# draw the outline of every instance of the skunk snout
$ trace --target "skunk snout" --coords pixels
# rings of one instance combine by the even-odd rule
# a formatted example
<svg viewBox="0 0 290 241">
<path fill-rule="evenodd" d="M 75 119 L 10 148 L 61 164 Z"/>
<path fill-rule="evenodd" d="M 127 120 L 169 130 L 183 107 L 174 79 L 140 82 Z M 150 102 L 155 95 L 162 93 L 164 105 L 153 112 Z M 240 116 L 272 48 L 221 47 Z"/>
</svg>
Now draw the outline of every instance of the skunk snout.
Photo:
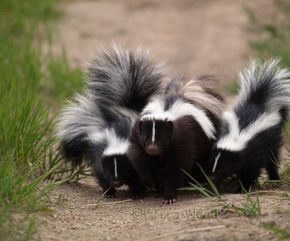
<svg viewBox="0 0 290 241">
<path fill-rule="evenodd" d="M 159 151 L 159 147 L 158 149 L 157 145 L 153 144 L 150 144 L 146 149 L 147 149 L 146 152 L 150 155 L 156 155 L 160 154 Z"/>
<path fill-rule="evenodd" d="M 121 187 L 123 184 L 123 182 L 119 180 L 114 180 L 113 182 L 113 186 L 116 188 Z"/>
</svg>

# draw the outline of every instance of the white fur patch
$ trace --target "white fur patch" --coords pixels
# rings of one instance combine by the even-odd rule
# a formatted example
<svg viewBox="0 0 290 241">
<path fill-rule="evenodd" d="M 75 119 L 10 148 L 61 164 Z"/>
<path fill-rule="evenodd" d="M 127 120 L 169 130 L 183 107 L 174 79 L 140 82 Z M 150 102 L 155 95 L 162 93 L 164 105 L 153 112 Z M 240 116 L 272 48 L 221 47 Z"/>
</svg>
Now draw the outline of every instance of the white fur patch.
<svg viewBox="0 0 290 241">
<path fill-rule="evenodd" d="M 114 130 L 110 129 L 106 129 L 108 130 L 105 130 L 106 139 L 108 144 L 106 148 L 103 153 L 104 156 L 108 156 L 122 154 L 126 154 L 127 151 L 129 147 L 129 141 L 126 139 L 121 138 L 117 137 L 117 136 Z"/>
<path fill-rule="evenodd" d="M 155 99 L 147 104 L 147 105 L 143 111 L 143 115 L 141 116 L 141 120 L 148 119 L 154 119 L 163 120 L 167 118 L 168 116 L 164 111 L 164 104 L 162 100 L 160 99 Z"/>
<path fill-rule="evenodd" d="M 233 110 L 230 112 L 226 112 L 224 116 L 228 123 L 230 129 L 229 134 L 222 138 L 217 142 L 217 148 L 232 151 L 240 151 L 245 148 L 247 144 L 254 136 L 263 131 L 278 124 L 281 120 L 281 116 L 278 112 L 272 113 L 265 113 L 258 118 L 246 128 L 240 131 L 239 128 L 238 119 Z"/>
<path fill-rule="evenodd" d="M 160 98 L 148 104 L 149 105 L 143 110 L 144 115 L 141 116 L 141 120 L 168 120 L 173 121 L 185 116 L 192 116 L 199 124 L 205 133 L 209 137 L 207 138 L 215 139 L 215 129 L 213 124 L 209 118 L 204 111 L 189 103 L 187 103 L 181 100 L 177 100 L 168 110 L 164 111 L 164 104 Z"/>
<path fill-rule="evenodd" d="M 215 159 L 215 160 L 212 171 L 214 173 L 218 163 L 218 161 L 221 155 L 221 152 L 219 152 Z"/>
<path fill-rule="evenodd" d="M 89 134 L 88 133 L 88 138 L 87 138 L 90 142 L 94 143 L 98 143 L 102 142 L 105 138 L 105 136 L 103 132 L 97 131 L 95 131 L 93 132 Z"/>
<path fill-rule="evenodd" d="M 239 122 L 238 117 L 237 117 L 235 112 L 233 111 L 227 111 L 223 113 L 223 117 L 225 121 L 226 120 L 229 126 L 229 134 L 230 132 L 232 136 L 238 136 L 239 132 L 240 132 L 239 127 Z"/>
<path fill-rule="evenodd" d="M 152 143 L 156 142 L 155 141 L 155 136 L 156 132 L 155 125 L 155 120 L 153 120 L 152 127 Z"/>
<path fill-rule="evenodd" d="M 205 91 L 204 87 L 201 86 L 202 82 L 192 79 L 185 84 L 183 88 L 185 90 L 184 92 L 184 96 L 189 99 L 193 101 L 214 114 L 218 117 L 220 117 L 222 112 L 222 105 L 221 101 L 217 98 L 210 94 Z M 211 83 L 206 83 L 209 84 Z"/>
</svg>

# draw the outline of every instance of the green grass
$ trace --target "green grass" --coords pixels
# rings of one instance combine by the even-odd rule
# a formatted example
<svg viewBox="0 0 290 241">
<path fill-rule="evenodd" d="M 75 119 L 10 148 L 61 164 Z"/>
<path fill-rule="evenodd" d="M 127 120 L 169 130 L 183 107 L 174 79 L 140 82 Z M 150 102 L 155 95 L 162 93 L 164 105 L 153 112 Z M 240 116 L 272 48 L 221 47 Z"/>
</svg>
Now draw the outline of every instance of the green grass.
<svg viewBox="0 0 290 241">
<path fill-rule="evenodd" d="M 185 188 L 182 188 L 183 190 L 196 191 L 205 197 L 217 197 L 217 202 L 220 208 L 220 213 L 225 213 L 229 210 L 233 211 L 239 215 L 250 217 L 256 217 L 262 214 L 259 197 L 258 195 L 253 196 L 251 193 L 247 193 L 241 194 L 242 200 L 238 204 L 234 204 L 223 198 L 223 197 L 214 183 L 206 174 L 200 166 L 200 168 L 206 180 L 207 184 L 201 184 L 193 178 L 190 174 L 183 170 L 182 171 L 190 178 L 189 187 Z"/>
<path fill-rule="evenodd" d="M 50 55 L 46 58 L 43 54 L 42 47 L 45 40 L 51 40 L 51 22 L 58 18 L 59 14 L 55 9 L 56 0 L 47 0 L 43 1 L 35 0 L 0 0 L 0 7 L 0 94 L 0 203 L 0 240 L 32 240 L 36 237 L 37 223 L 34 214 L 40 211 L 49 209 L 46 200 L 48 192 L 58 183 L 50 177 L 62 170 L 60 157 L 55 154 L 55 141 L 52 134 L 53 120 L 49 117 L 48 108 L 49 98 L 56 98 L 59 102 L 73 93 L 75 89 L 79 88 L 81 82 L 79 69 L 72 70 L 68 64 L 65 56 L 55 58 Z M 72 87 L 68 84 L 71 79 Z"/>
<path fill-rule="evenodd" d="M 78 68 L 72 68 L 69 63 L 64 49 L 62 55 L 58 56 L 53 56 L 51 55 L 47 56 L 46 75 L 41 85 L 41 92 L 47 97 L 52 105 L 58 109 L 58 106 L 65 100 L 72 96 L 75 92 L 83 87 L 83 76 L 82 71 Z"/>
<path fill-rule="evenodd" d="M 263 226 L 265 229 L 270 230 L 277 239 L 275 240 L 279 241 L 290 240 L 290 233 L 289 229 L 285 228 L 279 226 L 273 222 L 269 223 L 264 223 Z"/>
</svg>

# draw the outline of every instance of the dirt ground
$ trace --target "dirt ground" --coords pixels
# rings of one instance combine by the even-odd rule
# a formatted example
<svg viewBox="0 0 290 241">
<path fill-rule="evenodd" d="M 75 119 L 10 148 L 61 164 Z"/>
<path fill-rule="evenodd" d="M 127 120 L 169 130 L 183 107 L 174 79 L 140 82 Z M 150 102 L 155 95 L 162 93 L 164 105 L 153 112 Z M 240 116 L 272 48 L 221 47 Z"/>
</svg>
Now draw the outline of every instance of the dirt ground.
<svg viewBox="0 0 290 241">
<path fill-rule="evenodd" d="M 223 86 L 234 80 L 238 71 L 249 58 L 250 54 L 248 42 L 256 35 L 251 30 L 244 9 L 245 5 L 251 7 L 260 16 L 264 18 L 270 18 L 273 10 L 273 1 L 259 0 L 255 1 L 207 0 L 180 0 L 138 1 L 134 0 L 114 1 L 75 0 L 65 1 L 60 5 L 65 15 L 60 21 L 56 38 L 53 48 L 56 53 L 65 47 L 68 57 L 74 66 L 84 66 L 100 47 L 107 46 L 114 41 L 128 48 L 142 47 L 150 49 L 156 60 L 166 61 L 168 76 L 174 76 L 182 74 L 189 77 L 207 74 L 214 74 L 220 79 Z M 249 218 L 234 212 L 223 212 L 220 205 L 215 198 L 204 198 L 193 192 L 181 193 L 176 204 L 168 206 L 160 206 L 161 200 L 150 197 L 135 201 L 128 199 L 128 193 L 124 190 L 120 191 L 117 198 L 113 200 L 100 199 L 102 193 L 93 178 L 88 178 L 77 184 L 64 184 L 52 193 L 52 199 L 57 203 L 52 214 L 40 217 L 40 227 L 39 236 L 44 240 L 85 240 L 236 240 L 276 240 L 270 232 L 263 228 L 263 223 L 273 221 L 284 226 L 289 220 L 284 211 L 290 207 L 289 198 L 284 197 L 285 192 L 289 193 L 290 189 L 272 189 L 259 193 L 262 215 L 257 218 Z M 224 198 L 237 205 L 245 199 L 240 195 L 225 195 Z"/>
</svg>

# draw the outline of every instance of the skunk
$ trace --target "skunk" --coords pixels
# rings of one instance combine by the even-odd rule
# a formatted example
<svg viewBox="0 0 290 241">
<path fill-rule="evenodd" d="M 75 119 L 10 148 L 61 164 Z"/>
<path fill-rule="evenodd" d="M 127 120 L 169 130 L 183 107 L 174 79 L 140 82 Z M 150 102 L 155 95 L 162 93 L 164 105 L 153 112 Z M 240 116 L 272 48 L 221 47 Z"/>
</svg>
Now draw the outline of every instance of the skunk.
<svg viewBox="0 0 290 241">
<path fill-rule="evenodd" d="M 216 133 L 221 115 L 221 97 L 211 89 L 201 85 L 202 80 L 192 80 L 184 84 L 182 79 L 175 79 L 170 82 L 165 93 L 155 98 L 148 103 L 135 123 L 131 133 L 130 139 L 131 145 L 129 151 L 129 157 L 139 173 L 141 177 L 154 183 L 157 192 L 163 193 L 164 197 L 163 204 L 171 204 L 176 201 L 178 187 L 186 185 L 186 176 L 181 169 L 190 173 L 197 162 L 201 164 L 209 159 L 211 147 L 216 137 Z"/>
<path fill-rule="evenodd" d="M 279 176 L 277 171 L 277 167 L 279 162 L 279 150 L 282 144 L 282 129 L 283 125 L 287 119 L 288 110 L 290 105 L 290 72 L 286 69 L 282 69 L 278 67 L 279 60 L 271 60 L 263 63 L 251 61 L 245 69 L 240 73 L 239 80 L 240 90 L 237 98 L 233 106 L 223 113 L 223 118 L 221 130 L 211 156 L 212 170 L 216 182 L 220 185 L 224 179 L 235 175 L 240 182 L 239 192 L 244 190 L 248 191 L 253 183 L 259 176 L 262 168 L 266 168 L 270 180 L 278 180 Z"/>
<path fill-rule="evenodd" d="M 58 118 L 57 127 L 57 134 L 60 140 L 60 150 L 66 160 L 70 162 L 74 167 L 80 165 L 85 161 L 92 165 L 95 174 L 101 187 L 102 187 L 106 197 L 114 197 L 116 192 L 115 188 L 125 184 L 129 186 L 133 196 L 143 195 L 144 187 L 136 171 L 127 158 L 127 152 L 129 145 L 128 139 L 130 130 L 138 115 L 147 103 L 149 98 L 160 91 L 161 87 L 162 70 L 162 66 L 153 64 L 150 56 L 145 52 L 141 51 L 129 52 L 125 51 L 118 47 L 114 46 L 112 50 L 105 51 L 94 59 L 90 64 L 87 71 L 86 80 L 86 88 L 83 94 L 78 94 L 64 109 Z"/>
</svg>

